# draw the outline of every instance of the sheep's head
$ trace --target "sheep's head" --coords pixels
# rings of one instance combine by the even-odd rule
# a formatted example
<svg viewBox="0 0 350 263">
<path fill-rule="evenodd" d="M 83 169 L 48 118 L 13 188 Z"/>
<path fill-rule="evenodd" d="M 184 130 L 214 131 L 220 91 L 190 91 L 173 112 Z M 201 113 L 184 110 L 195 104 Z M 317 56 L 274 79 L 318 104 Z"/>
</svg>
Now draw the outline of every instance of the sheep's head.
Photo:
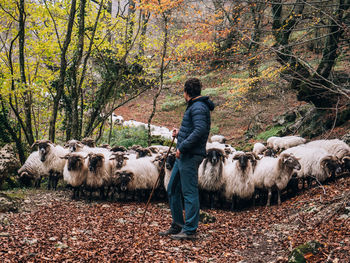
<svg viewBox="0 0 350 263">
<path fill-rule="evenodd" d="M 291 169 L 300 170 L 301 168 L 301 166 L 298 160 L 294 155 L 285 153 L 280 155 L 280 159 L 282 163 L 285 167 L 287 167 Z"/>
<path fill-rule="evenodd" d="M 221 161 L 224 162 L 225 158 L 225 156 L 224 152 L 220 149 L 212 148 L 207 151 L 206 157 L 213 166 L 214 166 Z"/>
<path fill-rule="evenodd" d="M 342 158 L 342 167 L 344 171 L 349 171 L 350 173 L 350 156 L 346 156 Z"/>
<path fill-rule="evenodd" d="M 70 152 L 76 152 L 78 150 L 82 149 L 84 145 L 79 141 L 77 140 L 71 140 L 67 142 L 64 146 L 64 147 L 69 149 Z"/>
<path fill-rule="evenodd" d="M 154 146 L 151 146 L 146 149 L 148 149 L 152 152 L 150 153 L 155 153 L 153 154 L 159 153 L 159 149 L 158 148 Z"/>
<path fill-rule="evenodd" d="M 77 154 L 68 154 L 63 157 L 61 157 L 59 158 L 66 159 L 67 159 L 67 167 L 68 171 L 72 171 L 81 169 L 83 166 L 85 157 L 82 156 Z"/>
<path fill-rule="evenodd" d="M 243 153 L 239 153 L 235 154 L 232 160 L 232 161 L 237 160 L 239 165 L 239 166 L 243 172 L 245 171 L 248 166 L 249 157 L 245 153 L 241 152 Z"/>
<path fill-rule="evenodd" d="M 116 152 L 114 153 L 113 153 L 111 158 L 108 160 L 114 160 L 115 162 L 116 168 L 118 169 L 122 168 L 125 164 L 126 160 L 130 159 L 123 153 L 121 152 Z"/>
<path fill-rule="evenodd" d="M 265 157 L 266 156 L 275 157 L 276 156 L 276 152 L 271 148 L 267 148 L 263 153 Z"/>
<path fill-rule="evenodd" d="M 96 143 L 94 139 L 90 138 L 84 138 L 83 140 L 82 138 L 82 142 L 81 140 L 82 144 L 83 144 L 89 147 L 96 147 Z"/>
<path fill-rule="evenodd" d="M 109 144 L 103 144 L 98 147 L 104 148 L 110 150 L 111 150 L 111 148 Z"/>
<path fill-rule="evenodd" d="M 126 191 L 127 189 L 127 187 L 130 181 L 134 178 L 134 174 L 132 172 L 124 171 L 118 171 L 115 173 L 115 177 L 118 185 L 119 183 L 120 187 L 121 192 L 122 191 Z"/>
<path fill-rule="evenodd" d="M 342 165 L 338 158 L 334 156 L 330 155 L 324 157 L 320 162 L 321 167 L 327 172 L 329 176 L 338 174 L 342 172 Z"/>
<path fill-rule="evenodd" d="M 128 150 L 123 146 L 115 146 L 111 149 L 109 150 L 112 152 L 125 152 Z"/>
<path fill-rule="evenodd" d="M 44 163 L 47 157 L 47 155 L 50 151 L 52 146 L 53 147 L 54 145 L 51 141 L 47 140 L 38 140 L 31 146 L 32 148 L 36 146 L 38 146 L 38 148 L 40 159 Z"/>
<path fill-rule="evenodd" d="M 167 157 L 165 165 L 166 169 L 170 170 L 172 169 L 174 165 L 176 160 L 176 156 L 175 153 L 169 153 L 168 157 Z"/>
<path fill-rule="evenodd" d="M 88 163 L 88 167 L 90 172 L 96 172 L 97 168 L 102 167 L 103 163 L 105 158 L 103 154 L 101 154 L 89 153 L 88 157 L 89 159 Z"/>
<path fill-rule="evenodd" d="M 150 150 L 146 148 L 137 148 L 136 150 L 137 154 L 137 158 L 140 158 L 148 156 L 152 156 L 152 154 Z"/>
</svg>

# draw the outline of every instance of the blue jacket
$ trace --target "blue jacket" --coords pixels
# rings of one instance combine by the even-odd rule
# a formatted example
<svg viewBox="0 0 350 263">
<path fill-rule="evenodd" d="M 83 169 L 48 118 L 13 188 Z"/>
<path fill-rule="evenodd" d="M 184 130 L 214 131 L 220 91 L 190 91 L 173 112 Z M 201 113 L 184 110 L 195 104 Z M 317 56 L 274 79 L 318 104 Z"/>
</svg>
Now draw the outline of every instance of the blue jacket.
<svg viewBox="0 0 350 263">
<path fill-rule="evenodd" d="M 205 96 L 201 96 L 190 100 L 186 109 L 178 135 L 177 142 L 177 149 L 183 154 L 201 155 L 204 156 L 206 155 L 206 145 L 210 130 L 211 121 L 210 117 L 210 113 L 215 107 L 213 102 L 209 98 Z"/>
</svg>

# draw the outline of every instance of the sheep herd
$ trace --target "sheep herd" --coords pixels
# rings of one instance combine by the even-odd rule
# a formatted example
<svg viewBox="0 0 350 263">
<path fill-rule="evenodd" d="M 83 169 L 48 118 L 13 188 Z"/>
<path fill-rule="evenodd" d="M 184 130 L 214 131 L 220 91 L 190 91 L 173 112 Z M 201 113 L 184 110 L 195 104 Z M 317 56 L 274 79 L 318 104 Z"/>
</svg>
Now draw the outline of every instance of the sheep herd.
<svg viewBox="0 0 350 263">
<path fill-rule="evenodd" d="M 311 187 L 315 181 L 319 184 L 336 179 L 340 174 L 349 173 L 350 169 L 350 147 L 344 142 L 338 139 L 328 140 L 319 140 L 308 142 L 299 136 L 270 137 L 265 144 L 257 142 L 251 152 L 236 151 L 231 145 L 225 144 L 225 137 L 216 135 L 211 137 L 211 142 L 207 142 L 207 154 L 199 168 L 198 175 L 198 184 L 202 206 L 212 208 L 229 206 L 232 210 L 251 200 L 253 204 L 257 201 L 268 206 L 272 203 L 272 195 L 277 193 L 277 203 L 281 204 L 281 195 L 285 192 L 295 192 L 304 187 Z M 32 147 L 37 147 L 37 151 L 32 152 L 18 172 L 20 180 L 34 180 L 36 187 L 40 186 L 40 182 L 43 177 L 48 177 L 48 188 L 56 189 L 58 180 L 62 177 L 66 184 L 72 188 L 74 199 L 85 197 L 91 200 L 96 192 L 101 199 L 121 200 L 128 199 L 147 200 L 149 193 L 157 182 L 156 197 L 166 198 L 166 191 L 175 159 L 175 149 L 172 149 L 165 160 L 170 147 L 159 145 L 155 145 L 145 148 L 136 145 L 127 149 L 122 146 L 116 146 L 112 148 L 107 145 L 103 147 L 96 147 L 93 140 L 88 139 L 80 141 L 72 140 L 68 141 L 64 146 L 56 145 L 47 140 L 41 140 L 34 143 Z"/>
</svg>

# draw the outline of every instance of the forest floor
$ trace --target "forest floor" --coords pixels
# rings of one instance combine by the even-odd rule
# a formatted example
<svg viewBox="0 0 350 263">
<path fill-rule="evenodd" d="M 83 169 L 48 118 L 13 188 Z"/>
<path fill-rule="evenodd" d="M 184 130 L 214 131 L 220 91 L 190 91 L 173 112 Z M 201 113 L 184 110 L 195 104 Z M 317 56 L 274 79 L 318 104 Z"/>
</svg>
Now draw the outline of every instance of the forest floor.
<svg viewBox="0 0 350 263">
<path fill-rule="evenodd" d="M 141 229 L 139 225 L 145 208 L 145 203 L 130 202 L 72 201 L 70 190 L 49 191 L 41 189 L 27 189 L 6 191 L 5 193 L 17 197 L 21 204 L 18 213 L 0 213 L 0 262 L 168 262 L 287 262 L 292 249 L 308 241 L 318 241 L 322 246 L 316 254 L 308 253 L 305 257 L 308 262 L 350 262 L 350 177 L 348 176 L 326 185 L 302 191 L 293 197 L 284 199 L 281 206 L 274 205 L 270 207 L 258 206 L 254 208 L 250 206 L 241 211 L 232 212 L 227 210 L 202 210 L 217 218 L 215 223 L 200 223 L 198 230 L 199 239 L 195 241 L 175 241 L 167 237 L 161 237 L 156 233 L 168 228 L 171 222 L 170 211 L 166 202 L 151 202 Z"/>
</svg>

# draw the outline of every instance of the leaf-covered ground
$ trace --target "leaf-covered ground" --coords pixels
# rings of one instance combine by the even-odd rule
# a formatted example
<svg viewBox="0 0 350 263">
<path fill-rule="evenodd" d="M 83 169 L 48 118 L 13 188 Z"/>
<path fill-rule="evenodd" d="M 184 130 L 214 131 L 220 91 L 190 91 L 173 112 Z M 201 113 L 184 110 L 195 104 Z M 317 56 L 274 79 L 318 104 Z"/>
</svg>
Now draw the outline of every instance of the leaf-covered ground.
<svg viewBox="0 0 350 263">
<path fill-rule="evenodd" d="M 307 254 L 308 262 L 350 262 L 350 178 L 342 178 L 331 184 L 307 190 L 283 202 L 281 206 L 249 208 L 243 211 L 237 212 L 218 210 L 205 210 L 218 220 L 210 224 L 199 224 L 199 239 L 195 241 L 174 241 L 167 237 L 159 237 L 156 233 L 167 228 L 171 221 L 170 212 L 166 203 L 151 203 L 143 225 L 140 230 L 139 225 L 145 205 L 144 203 L 100 202 L 71 201 L 69 191 L 26 190 L 19 193 L 25 196 L 20 212 L 0 214 L 0 262 L 7 262 L 137 262 L 287 262 L 291 249 L 310 240 L 316 240 L 323 245 L 317 255 Z"/>
</svg>

